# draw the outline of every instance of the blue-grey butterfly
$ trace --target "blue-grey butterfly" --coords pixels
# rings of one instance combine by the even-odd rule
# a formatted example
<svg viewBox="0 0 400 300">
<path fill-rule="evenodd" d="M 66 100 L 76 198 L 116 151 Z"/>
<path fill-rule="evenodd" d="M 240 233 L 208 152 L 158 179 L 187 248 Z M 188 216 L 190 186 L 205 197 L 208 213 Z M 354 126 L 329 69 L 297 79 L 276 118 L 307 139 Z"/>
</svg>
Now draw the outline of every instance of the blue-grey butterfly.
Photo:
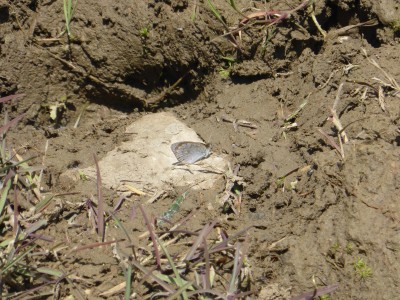
<svg viewBox="0 0 400 300">
<path fill-rule="evenodd" d="M 171 149 L 178 161 L 178 162 L 174 164 L 193 164 L 201 160 L 207 158 L 211 154 L 211 150 L 209 146 L 203 143 L 197 142 L 193 142 L 185 141 L 183 142 L 178 142 L 171 145 Z"/>
</svg>

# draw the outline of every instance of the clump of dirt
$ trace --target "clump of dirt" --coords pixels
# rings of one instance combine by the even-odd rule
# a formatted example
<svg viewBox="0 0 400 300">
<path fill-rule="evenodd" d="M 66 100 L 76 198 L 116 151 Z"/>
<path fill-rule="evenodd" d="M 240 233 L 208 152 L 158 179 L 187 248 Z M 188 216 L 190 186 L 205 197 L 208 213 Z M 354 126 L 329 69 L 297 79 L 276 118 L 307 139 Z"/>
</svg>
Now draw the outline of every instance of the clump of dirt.
<svg viewBox="0 0 400 300">
<path fill-rule="evenodd" d="M 236 1 L 234 8 L 226 1 L 78 1 L 70 26 L 71 34 L 66 33 L 62 5 L 56 1 L 25 0 L 0 4 L 0 74 L 1 96 L 24 92 L 24 97 L 2 106 L 3 117 L 7 113 L 12 118 L 24 113 L 24 119 L 7 136 L 7 143 L 25 158 L 37 155 L 36 163 L 45 165 L 40 193 L 57 195 L 40 217 L 49 222 L 38 232 L 53 239 L 39 242 L 41 249 L 53 249 L 36 264 L 59 270 L 71 276 L 79 291 L 86 291 L 88 297 L 108 297 L 106 292 L 125 281 L 123 270 L 131 259 L 126 247 L 137 246 L 141 255 L 153 251 L 147 244 L 148 222 L 139 217 L 137 204 L 141 203 L 151 219 L 162 216 L 178 198 L 182 200 L 179 211 L 159 229 L 164 230 L 186 219 L 179 231 L 198 232 L 211 222 L 223 232 L 216 236 L 222 239 L 251 226 L 242 237 L 244 264 L 241 278 L 252 278 L 242 291 L 252 291 L 248 298 L 267 297 L 278 299 L 293 297 L 313 289 L 338 283 L 338 288 L 330 297 L 334 299 L 395 299 L 399 283 L 399 185 L 400 129 L 399 8 L 396 1 L 293 1 L 289 4 Z M 228 156 L 232 171 L 212 189 L 200 192 L 174 188 L 168 191 L 144 191 L 153 198 L 136 194 L 124 200 L 114 191 L 104 190 L 107 222 L 105 241 L 124 243 L 120 248 L 106 245 L 100 249 L 92 215 L 96 213 L 96 182 L 86 181 L 84 175 L 73 184 L 60 180 L 60 175 L 69 169 L 93 166 L 93 153 L 100 157 L 130 138 L 125 135 L 125 127 L 143 115 L 154 111 L 171 111 L 212 145 L 212 151 Z M 40 201 L 28 188 L 20 200 L 21 217 Z M 152 289 L 135 276 L 132 281 L 141 297 Z M 172 241 L 172 251 L 177 257 L 191 248 Z M 16 282 L 5 287 L 8 293 L 23 290 L 23 285 Z M 61 297 L 72 294 L 68 283 L 59 285 Z M 30 215 L 20 223 L 27 227 L 35 218 Z M 8 225 L 0 223 L 1 232 L 7 232 Z M 222 204 L 220 199 L 231 199 L 229 203 Z M 37 280 L 29 288 L 44 281 Z"/>
</svg>

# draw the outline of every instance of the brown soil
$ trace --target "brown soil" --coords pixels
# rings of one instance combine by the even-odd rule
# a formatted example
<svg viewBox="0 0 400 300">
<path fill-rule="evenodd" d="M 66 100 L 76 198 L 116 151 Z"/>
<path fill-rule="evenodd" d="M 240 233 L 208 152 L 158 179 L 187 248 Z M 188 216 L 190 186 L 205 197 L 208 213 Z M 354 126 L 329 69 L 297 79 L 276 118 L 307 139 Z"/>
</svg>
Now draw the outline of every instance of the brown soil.
<svg viewBox="0 0 400 300">
<path fill-rule="evenodd" d="M 37 155 L 36 163 L 46 162 L 41 191 L 59 194 L 42 217 L 48 220 L 47 226 L 38 232 L 54 238 L 52 242 L 43 242 L 44 249 L 54 249 L 66 244 L 68 248 L 48 254 L 39 265 L 62 270 L 75 279 L 75 288 L 66 280 L 57 285 L 57 292 L 63 297 L 71 294 L 74 288 L 87 292 L 90 300 L 100 298 L 100 294 L 124 281 L 123 269 L 109 246 L 70 253 L 73 248 L 99 242 L 82 203 L 96 197 L 96 183 L 70 185 L 59 176 L 69 169 L 93 165 L 93 154 L 100 158 L 125 139 L 124 128 L 145 113 L 165 110 L 172 111 L 211 144 L 214 152 L 227 154 L 232 166 L 240 164 L 239 176 L 244 177 L 240 214 L 222 210 L 215 200 L 224 190 L 224 181 L 213 190 L 190 193 L 172 221 L 177 222 L 195 210 L 195 216 L 185 224 L 185 230 L 196 231 L 215 219 L 229 236 L 251 225 L 246 242 L 247 263 L 252 274 L 251 299 L 262 297 L 267 289 L 279 289 L 273 300 L 298 295 L 315 287 L 338 283 L 339 287 L 329 299 L 397 299 L 400 283 L 400 198 L 400 92 L 374 78 L 389 82 L 383 71 L 400 83 L 399 4 L 397 0 L 375 1 L 316 1 L 315 18 L 328 33 L 325 40 L 312 21 L 310 9 L 302 9 L 280 23 L 267 27 L 257 23 L 242 30 L 238 49 L 223 35 L 224 27 L 212 13 L 207 1 L 172 0 L 168 1 L 79 1 L 71 25 L 71 38 L 61 32 L 65 29 L 62 1 L 0 1 L 0 97 L 23 92 L 24 97 L 2 106 L 2 120 L 7 110 L 11 119 L 25 112 L 23 120 L 8 133 L 8 145 L 25 158 Z M 132 219 L 132 209 L 140 202 L 151 217 L 159 216 L 182 191 L 176 191 L 149 206 L 146 197 L 133 196 L 124 203 L 117 215 L 137 245 L 146 245 L 147 241 L 138 237 L 146 230 L 139 213 Z M 245 15 L 251 13 L 250 8 L 285 10 L 296 7 L 301 1 L 270 3 L 243 1 L 235 2 Z M 229 6 L 227 1 L 215 0 L 214 4 L 229 26 L 236 26 L 243 18 Z M 329 119 L 337 97 L 336 110 L 348 139 L 343 145 L 344 158 L 333 146 L 339 145 L 338 130 Z M 254 123 L 258 128 L 234 127 L 232 123 L 216 120 L 224 115 Z M 21 211 L 28 211 L 37 201 L 31 192 L 21 195 Z M 105 241 L 124 238 L 123 232 L 110 224 L 106 232 Z M 372 276 L 358 273 L 355 264 L 361 258 L 372 271 Z M 103 191 L 108 207 L 114 207 L 118 198 L 114 191 Z M 60 107 L 57 120 L 50 119 L 50 108 L 56 104 Z M 342 28 L 375 19 L 373 26 L 357 26 L 348 30 Z M 16 285 L 3 287 L 11 293 L 23 289 Z M 89 102 L 77 128 L 73 124 Z M 306 105 L 292 118 L 286 119 L 306 101 Z M 41 280 L 24 285 L 28 290 Z M 371 64 L 373 58 L 383 70 Z M 338 96 L 339 86 L 343 83 L 343 89 Z M 292 129 L 284 127 L 296 123 Z M 223 58 L 234 58 L 234 63 Z"/>
</svg>

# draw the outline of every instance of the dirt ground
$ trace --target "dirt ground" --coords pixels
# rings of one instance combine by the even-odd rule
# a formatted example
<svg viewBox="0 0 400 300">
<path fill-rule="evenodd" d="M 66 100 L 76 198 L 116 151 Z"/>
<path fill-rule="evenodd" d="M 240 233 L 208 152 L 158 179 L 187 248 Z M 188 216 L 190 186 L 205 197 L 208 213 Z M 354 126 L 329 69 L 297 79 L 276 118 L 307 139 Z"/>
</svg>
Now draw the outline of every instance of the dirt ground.
<svg viewBox="0 0 400 300">
<path fill-rule="evenodd" d="M 41 196 L 56 195 L 40 218 L 48 222 L 36 233 L 52 238 L 37 242 L 35 265 L 59 270 L 69 278 L 53 283 L 46 276 L 2 283 L 2 296 L 41 287 L 19 297 L 28 297 L 72 299 L 123 299 L 124 289 L 108 294 L 103 294 L 125 281 L 123 260 L 112 245 L 84 249 L 78 248 L 100 242 L 87 207 L 88 199 L 97 203 L 97 182 L 81 180 L 72 184 L 64 180 L 62 174 L 71 169 L 88 167 L 94 164 L 93 153 L 99 159 L 127 138 L 124 132 L 126 126 L 146 114 L 162 111 L 172 112 L 213 146 L 213 152 L 227 155 L 232 167 L 240 166 L 237 174 L 243 181 L 235 180 L 235 203 L 229 207 L 220 203 L 226 184 L 227 175 L 211 190 L 188 193 L 168 228 L 189 217 L 179 229 L 196 233 L 211 222 L 218 221 L 216 227 L 229 237 L 247 228 L 239 238 L 245 263 L 240 275 L 251 280 L 237 292 L 252 291 L 249 295 L 232 295 L 226 299 L 289 299 L 316 288 L 338 283 L 337 290 L 321 299 L 397 299 L 400 288 L 400 43 L 400 4 L 398 0 L 375 1 L 347 1 L 321 0 L 292 12 L 302 1 L 235 1 L 237 11 L 224 0 L 77 1 L 70 27 L 70 37 L 66 31 L 62 1 L 46 0 L 4 1 L 0 2 L 0 96 L 25 94 L 12 102 L 1 104 L 2 118 L 13 119 L 24 112 L 24 118 L 7 133 L 7 145 L 24 158 L 36 157 L 28 164 L 45 166 L 40 189 Z M 115 213 L 132 240 L 121 243 L 122 254 L 127 246 L 133 244 L 144 254 L 152 251 L 143 235 L 148 231 L 137 204 L 142 204 L 149 218 L 159 217 L 184 190 L 173 188 L 152 204 L 147 203 L 149 195 L 131 195 Z M 19 196 L 21 228 L 28 228 L 34 218 L 23 215 L 40 201 L 31 190 L 25 189 Z M 133 265 L 132 287 L 137 299 L 148 297 L 159 287 L 146 285 Z M 111 217 L 107 222 L 104 241 L 124 240 L 125 234 Z M 117 192 L 103 189 L 106 211 L 110 211 L 119 203 Z M 190 248 L 184 241 L 170 244 L 169 251 L 176 257 Z M 13 235 L 8 225 L 0 223 L 2 241 Z M 267 26 L 268 22 L 280 16 L 282 21 Z M 254 128 L 243 126 L 240 120 L 248 121 Z M 259 12 L 260 17 L 245 19 L 255 12 Z M 214 289 L 223 289 L 223 283 L 218 282 Z M 155 298 L 168 297 L 160 292 Z M 218 13 L 212 13 L 212 4 Z M 313 15 L 321 28 L 313 21 Z"/>
</svg>

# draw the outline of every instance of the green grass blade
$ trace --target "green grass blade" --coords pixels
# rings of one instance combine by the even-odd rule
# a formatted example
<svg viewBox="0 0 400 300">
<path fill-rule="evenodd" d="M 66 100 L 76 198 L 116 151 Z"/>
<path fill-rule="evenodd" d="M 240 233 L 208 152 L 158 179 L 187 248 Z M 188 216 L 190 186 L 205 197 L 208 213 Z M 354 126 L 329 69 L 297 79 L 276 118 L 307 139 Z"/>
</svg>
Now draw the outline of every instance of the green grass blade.
<svg viewBox="0 0 400 300">
<path fill-rule="evenodd" d="M 227 26 L 225 22 L 224 22 L 222 17 L 219 13 L 214 5 L 211 0 L 207 0 L 209 6 L 212 12 L 221 23 L 227 28 Z"/>
<path fill-rule="evenodd" d="M 187 283 L 180 287 L 180 289 L 166 299 L 167 300 L 180 299 L 181 293 L 182 295 L 184 291 L 185 292 L 188 288 L 192 286 L 192 282 L 187 282 Z"/>
<path fill-rule="evenodd" d="M 236 248 L 233 268 L 232 275 L 229 286 L 229 293 L 233 295 L 236 289 L 236 284 L 240 270 L 240 263 L 241 265 L 240 256 L 240 243 L 237 243 Z"/>
<path fill-rule="evenodd" d="M 8 246 L 13 240 L 14 242 L 14 239 L 12 238 L 8 239 L 7 239 L 1 242 L 0 244 L 0 248 L 4 248 Z"/>
<path fill-rule="evenodd" d="M 49 268 L 41 267 L 37 268 L 36 271 L 40 273 L 49 275 L 60 278 L 63 277 L 64 274 L 61 271 Z"/>
<path fill-rule="evenodd" d="M 66 29 L 68 36 L 71 36 L 70 24 L 75 13 L 75 8 L 76 10 L 78 0 L 75 0 L 74 4 L 72 6 L 72 1 L 74 0 L 63 0 L 64 18 L 65 16 Z"/>
<path fill-rule="evenodd" d="M 194 8 L 191 16 L 191 21 L 194 22 L 196 18 L 197 12 L 197 7 L 198 3 L 197 5 L 197 0 L 195 0 L 194 4 Z"/>
<path fill-rule="evenodd" d="M 71 2 L 73 1 L 69 0 L 63 0 L 64 15 L 65 19 L 65 24 L 68 36 L 70 36 L 70 30 L 69 25 L 71 20 L 70 18 Z"/>
<path fill-rule="evenodd" d="M 229 5 L 239 14 L 246 19 L 247 19 L 247 16 L 245 15 L 238 9 L 234 0 L 228 0 Z"/>
<path fill-rule="evenodd" d="M 11 178 L 9 178 L 1 194 L 0 203 L 0 216 L 2 215 L 3 211 L 4 208 L 6 203 L 7 197 L 9 190 L 11 187 L 12 182 Z"/>
<path fill-rule="evenodd" d="M 238 11 L 238 9 L 237 8 L 234 0 L 228 0 L 228 1 L 230 5 L 234 10 Z"/>
<path fill-rule="evenodd" d="M 132 267 L 133 266 L 129 265 L 126 272 L 126 278 L 125 295 L 125 300 L 129 300 L 130 299 L 131 291 L 131 283 Z"/>
<path fill-rule="evenodd" d="M 132 263 L 133 265 L 144 274 L 146 274 L 146 277 L 150 278 L 145 281 L 149 282 L 152 285 L 154 280 L 156 282 L 167 291 L 172 294 L 173 293 L 175 293 L 175 289 L 171 286 L 162 280 L 164 279 L 159 277 L 159 274 L 153 274 L 153 271 L 149 270 L 143 266 L 138 262 L 134 259 L 133 258 Z"/>
<path fill-rule="evenodd" d="M 7 171 L 12 168 L 14 168 L 21 165 L 22 164 L 26 163 L 27 161 L 31 160 L 36 157 L 33 157 L 26 159 L 22 161 L 14 163 L 15 164 L 10 165 L 0 168 L 0 173 L 6 172 Z"/>
<path fill-rule="evenodd" d="M 22 253 L 14 259 L 5 265 L 3 269 L 0 272 L 0 274 L 6 274 L 6 270 L 7 271 L 13 266 L 21 260 L 27 255 L 28 255 L 31 250 L 36 246 L 34 245 L 33 245 L 24 252 Z"/>
<path fill-rule="evenodd" d="M 48 221 L 44 219 L 43 219 L 34 223 L 29 227 L 26 229 L 25 236 L 29 235 L 29 234 L 33 233 L 42 227 L 46 225 L 47 225 Z"/>
<path fill-rule="evenodd" d="M 67 9 L 68 15 L 69 20 L 71 20 L 72 12 L 72 0 L 67 0 L 68 6 L 68 11 Z"/>
<path fill-rule="evenodd" d="M 54 195 L 48 195 L 37 204 L 36 203 L 35 209 L 35 213 L 39 212 L 40 211 L 45 207 L 46 207 L 49 202 L 54 198 Z"/>
<path fill-rule="evenodd" d="M 121 228 L 130 244 L 132 244 L 132 241 L 130 237 L 128 232 L 122 224 L 120 220 L 113 214 L 112 213 L 110 214 L 115 222 L 118 226 L 119 227 Z"/>
<path fill-rule="evenodd" d="M 185 282 L 180 276 L 179 272 L 174 263 L 173 260 L 169 254 L 167 250 L 159 238 L 156 236 L 157 243 L 158 243 L 166 256 L 169 263 L 173 271 L 176 278 L 176 282 L 180 289 L 184 287 L 185 286 Z M 183 299 L 187 300 L 189 299 L 185 288 L 182 292 L 182 295 Z"/>
</svg>

